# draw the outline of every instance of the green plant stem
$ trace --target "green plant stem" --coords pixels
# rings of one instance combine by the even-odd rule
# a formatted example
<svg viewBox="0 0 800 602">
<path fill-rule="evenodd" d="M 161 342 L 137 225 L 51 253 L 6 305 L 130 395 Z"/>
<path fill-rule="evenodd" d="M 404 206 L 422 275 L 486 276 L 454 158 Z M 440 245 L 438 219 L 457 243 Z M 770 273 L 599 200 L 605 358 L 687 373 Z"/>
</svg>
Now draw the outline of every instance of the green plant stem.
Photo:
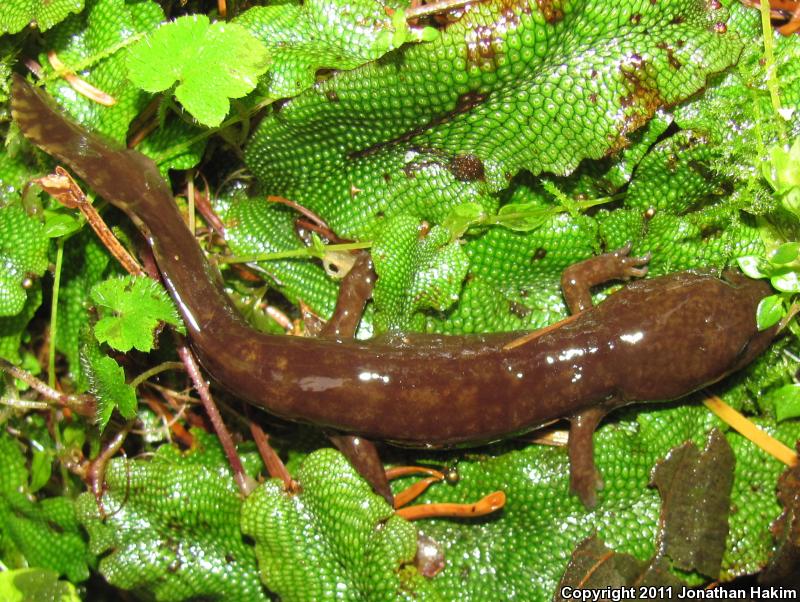
<svg viewBox="0 0 800 602">
<path fill-rule="evenodd" d="M 136 388 L 141 384 L 157 374 L 170 370 L 185 370 L 186 368 L 182 362 L 166 361 L 140 374 L 130 381 L 129 385 L 134 388 Z"/>
<path fill-rule="evenodd" d="M 769 0 L 760 0 L 760 6 L 764 52 L 765 69 L 767 76 L 767 85 L 770 95 L 772 106 L 777 115 L 776 118 L 780 132 L 781 138 L 785 140 L 786 134 L 783 119 L 780 115 L 781 106 L 780 95 L 780 84 L 777 73 L 777 66 L 775 62 L 773 37 L 774 33 L 772 28 L 771 21 L 770 5 Z"/>
<path fill-rule="evenodd" d="M 57 332 L 58 303 L 60 288 L 60 279 L 63 262 L 64 239 L 60 237 L 57 241 L 56 266 L 55 264 L 50 321 L 50 339 L 48 357 L 48 384 L 51 389 L 55 389 L 55 360 Z"/>
<path fill-rule="evenodd" d="M 294 258 L 317 258 L 320 256 L 310 247 L 299 248 L 280 252 L 261 254 L 257 254 L 225 257 L 217 259 L 217 262 L 222 264 L 235 263 L 246 263 L 266 261 Z M 337 244 L 325 246 L 325 252 L 357 250 L 369 248 L 373 245 L 371 241 Z"/>
</svg>

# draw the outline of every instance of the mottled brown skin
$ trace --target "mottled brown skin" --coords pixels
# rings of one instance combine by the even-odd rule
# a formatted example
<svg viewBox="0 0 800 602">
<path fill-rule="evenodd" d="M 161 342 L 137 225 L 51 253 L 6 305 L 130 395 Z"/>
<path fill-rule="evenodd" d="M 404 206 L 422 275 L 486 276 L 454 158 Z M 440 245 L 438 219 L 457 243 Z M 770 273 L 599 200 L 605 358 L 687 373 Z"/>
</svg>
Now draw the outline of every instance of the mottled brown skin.
<svg viewBox="0 0 800 602">
<path fill-rule="evenodd" d="M 518 347 L 503 349 L 521 333 L 450 336 L 427 334 L 389 335 L 362 342 L 337 338 L 312 339 L 261 334 L 250 327 L 233 307 L 222 288 L 219 272 L 211 266 L 178 212 L 169 187 L 152 161 L 133 150 L 117 149 L 63 117 L 48 97 L 15 75 L 11 111 L 26 136 L 35 144 L 66 163 L 99 194 L 128 214 L 147 236 L 165 283 L 183 315 L 192 345 L 206 371 L 235 395 L 278 416 L 341 432 L 416 447 L 442 447 L 485 443 L 529 431 L 561 418 L 572 419 L 572 484 L 587 504 L 593 504 L 596 479 L 591 453 L 591 432 L 606 411 L 635 401 L 673 400 L 714 382 L 750 362 L 769 345 L 775 331 L 758 332 L 755 322 L 756 305 L 770 292 L 766 284 L 732 274 L 725 280 L 706 273 L 683 272 L 636 282 L 564 324 Z M 567 273 L 564 280 L 571 306 L 585 305 L 589 287 L 600 278 L 630 276 L 642 262 L 619 253 L 602 256 Z"/>
</svg>

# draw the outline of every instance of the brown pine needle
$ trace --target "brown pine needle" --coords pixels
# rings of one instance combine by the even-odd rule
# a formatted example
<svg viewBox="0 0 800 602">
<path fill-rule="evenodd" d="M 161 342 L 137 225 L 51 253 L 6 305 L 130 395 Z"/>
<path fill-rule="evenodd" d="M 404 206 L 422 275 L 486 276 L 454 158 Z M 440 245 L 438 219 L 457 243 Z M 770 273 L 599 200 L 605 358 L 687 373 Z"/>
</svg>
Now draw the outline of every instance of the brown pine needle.
<svg viewBox="0 0 800 602">
<path fill-rule="evenodd" d="M 503 348 L 504 351 L 508 351 L 528 343 L 533 340 L 557 328 L 567 324 L 575 320 L 582 313 L 576 313 L 561 320 L 545 327 L 531 332 L 509 342 Z"/>
<path fill-rule="evenodd" d="M 798 458 L 794 451 L 767 433 L 743 415 L 731 407 L 718 397 L 709 393 L 703 404 L 723 421 L 766 452 L 785 464 L 791 467 L 797 464 Z"/>
<path fill-rule="evenodd" d="M 57 166 L 54 173 L 34 180 L 43 190 L 55 198 L 66 207 L 79 209 L 86 219 L 90 226 L 107 249 L 118 261 L 126 271 L 135 276 L 142 276 L 146 273 L 136 260 L 119 241 L 80 188 L 71 176 L 64 168 Z"/>
</svg>

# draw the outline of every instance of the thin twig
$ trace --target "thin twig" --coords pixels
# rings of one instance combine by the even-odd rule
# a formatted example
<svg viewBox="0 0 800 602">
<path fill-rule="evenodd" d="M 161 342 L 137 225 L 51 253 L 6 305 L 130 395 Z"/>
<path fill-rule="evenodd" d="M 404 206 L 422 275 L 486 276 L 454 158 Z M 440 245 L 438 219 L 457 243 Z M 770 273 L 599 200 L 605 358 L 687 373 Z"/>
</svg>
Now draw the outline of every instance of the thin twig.
<svg viewBox="0 0 800 602">
<path fill-rule="evenodd" d="M 734 429 L 773 457 L 790 467 L 796 465 L 798 461 L 798 456 L 796 452 L 775 438 L 727 404 L 717 396 L 704 391 L 707 396 L 704 400 L 706 407 Z"/>
<path fill-rule="evenodd" d="M 325 231 L 330 233 L 329 239 L 335 242 L 341 242 L 337 237 L 325 220 L 309 209 L 296 202 L 281 196 L 273 195 L 269 195 L 266 197 L 269 202 L 285 205 L 293 209 L 306 217 Z"/>
<path fill-rule="evenodd" d="M 441 518 L 445 517 L 460 518 L 474 518 L 483 516 L 497 511 L 505 506 L 506 498 L 504 491 L 496 491 L 487 495 L 477 502 L 471 504 L 451 503 L 436 503 L 411 506 L 397 510 L 396 514 L 410 521 L 428 518 Z"/>
<path fill-rule="evenodd" d="M 47 51 L 47 57 L 53 69 L 61 74 L 74 90 L 83 96 L 104 106 L 112 106 L 116 104 L 116 99 L 110 95 L 94 86 L 78 76 L 61 62 L 54 50 Z"/>
<path fill-rule="evenodd" d="M 268 474 L 273 478 L 280 478 L 284 484 L 284 489 L 288 492 L 295 493 L 299 491 L 299 486 L 292 478 L 281 459 L 269 443 L 269 437 L 257 423 L 248 417 L 250 430 L 260 455 L 265 464 Z"/>
<path fill-rule="evenodd" d="M 181 362 L 166 361 L 140 374 L 132 380 L 129 384 L 131 387 L 135 388 L 152 377 L 162 372 L 172 370 L 185 370 L 185 365 Z"/>
<path fill-rule="evenodd" d="M 100 452 L 97 457 L 90 461 L 89 466 L 86 472 L 86 479 L 91 490 L 94 496 L 100 512 L 101 518 L 105 519 L 108 515 L 103 507 L 102 500 L 105 484 L 105 475 L 108 462 L 112 459 L 121 448 L 135 421 L 129 421 L 123 428 L 119 430 L 104 448 Z"/>
<path fill-rule="evenodd" d="M 26 371 L 13 365 L 4 359 L 0 358 L 0 369 L 14 378 L 21 380 L 45 398 L 56 402 L 70 408 L 77 413 L 86 416 L 94 416 L 95 409 L 92 397 L 79 395 L 69 395 L 61 392 L 55 389 Z"/>
<path fill-rule="evenodd" d="M 173 416 L 165 407 L 164 403 L 154 397 L 152 393 L 146 393 L 141 396 L 147 405 L 160 417 L 167 432 L 167 436 L 170 441 L 173 434 L 177 440 L 186 447 L 190 447 L 193 443 L 194 439 L 190 432 L 186 430 L 181 421 L 186 405 L 181 405 L 177 414 Z"/>
<path fill-rule="evenodd" d="M 177 340 L 177 350 L 200 397 L 202 404 L 227 457 L 241 494 L 246 497 L 258 484 L 245 473 L 241 460 L 238 455 L 233 440 L 211 395 L 208 384 L 203 377 L 202 373 L 194 355 L 186 344 L 184 338 L 175 332 Z"/>
<path fill-rule="evenodd" d="M 139 264 L 122 245 L 87 198 L 84 193 L 71 176 L 64 168 L 57 166 L 54 173 L 34 180 L 40 187 L 67 207 L 79 209 L 101 241 L 112 254 L 117 259 L 124 269 L 133 275 L 139 276 L 144 275 L 144 271 Z"/>
</svg>

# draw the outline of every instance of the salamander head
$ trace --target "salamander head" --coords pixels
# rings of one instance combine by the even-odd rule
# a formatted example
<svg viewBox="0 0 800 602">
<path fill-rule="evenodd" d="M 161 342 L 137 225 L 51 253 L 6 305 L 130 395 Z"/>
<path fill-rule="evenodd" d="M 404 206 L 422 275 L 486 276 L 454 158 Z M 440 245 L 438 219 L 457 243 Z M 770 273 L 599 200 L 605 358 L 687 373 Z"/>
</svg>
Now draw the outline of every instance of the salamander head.
<svg viewBox="0 0 800 602">
<path fill-rule="evenodd" d="M 728 269 L 722 275 L 723 280 L 736 289 L 737 294 L 741 296 L 742 301 L 750 305 L 754 317 L 760 301 L 774 292 L 767 281 L 749 278 L 737 270 Z M 742 351 L 733 370 L 737 370 L 749 364 L 768 347 L 776 336 L 778 327 L 774 326 L 762 331 L 758 331 L 754 329 L 754 333 Z"/>
</svg>

